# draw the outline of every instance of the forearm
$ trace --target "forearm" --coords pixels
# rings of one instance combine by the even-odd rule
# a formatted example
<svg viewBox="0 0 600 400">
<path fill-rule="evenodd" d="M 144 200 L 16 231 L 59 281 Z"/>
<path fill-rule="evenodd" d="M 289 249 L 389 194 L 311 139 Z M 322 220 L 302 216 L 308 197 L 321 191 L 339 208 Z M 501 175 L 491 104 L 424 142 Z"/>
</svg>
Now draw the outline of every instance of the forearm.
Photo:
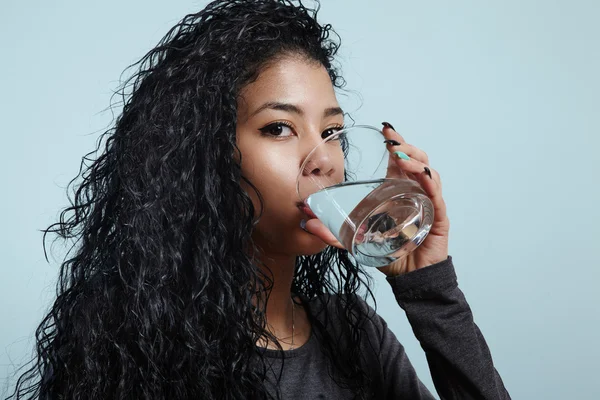
<svg viewBox="0 0 600 400">
<path fill-rule="evenodd" d="M 472 312 L 462 292 L 458 287 L 451 257 L 444 261 L 404 275 L 386 278 L 391 285 L 399 305 L 404 309 L 415 334 L 426 354 L 434 383 L 439 395 L 445 399 L 506 399 L 510 398 L 497 371 L 494 366 L 489 349 L 481 332 L 473 320 Z"/>
</svg>

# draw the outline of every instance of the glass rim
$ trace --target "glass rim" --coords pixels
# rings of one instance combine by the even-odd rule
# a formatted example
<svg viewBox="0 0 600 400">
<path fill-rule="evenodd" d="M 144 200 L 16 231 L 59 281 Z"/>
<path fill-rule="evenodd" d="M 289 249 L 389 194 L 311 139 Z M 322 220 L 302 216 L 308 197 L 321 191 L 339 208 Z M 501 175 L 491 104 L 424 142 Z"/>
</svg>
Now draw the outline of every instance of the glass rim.
<svg viewBox="0 0 600 400">
<path fill-rule="evenodd" d="M 379 128 L 372 125 L 362 124 L 347 126 L 337 131 L 333 134 L 324 139 L 320 142 L 308 153 L 300 167 L 299 171 L 296 177 L 296 191 L 299 198 L 304 203 L 306 199 L 301 197 L 300 190 L 300 178 L 303 171 L 307 163 L 311 158 L 314 153 L 319 147 L 328 142 L 334 138 L 345 132 L 350 131 L 361 129 L 368 129 L 373 130 L 379 132 L 383 137 L 383 130 Z"/>
</svg>

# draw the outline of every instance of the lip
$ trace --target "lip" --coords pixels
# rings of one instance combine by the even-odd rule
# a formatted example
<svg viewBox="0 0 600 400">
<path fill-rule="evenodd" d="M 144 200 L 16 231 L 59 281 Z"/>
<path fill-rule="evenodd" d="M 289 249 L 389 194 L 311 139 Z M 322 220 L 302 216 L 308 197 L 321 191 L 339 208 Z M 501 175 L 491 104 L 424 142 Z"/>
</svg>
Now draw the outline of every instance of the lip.
<svg viewBox="0 0 600 400">
<path fill-rule="evenodd" d="M 300 203 L 296 205 L 300 210 L 302 212 L 311 218 L 318 218 L 310 209 L 307 205 L 303 203 Z"/>
</svg>

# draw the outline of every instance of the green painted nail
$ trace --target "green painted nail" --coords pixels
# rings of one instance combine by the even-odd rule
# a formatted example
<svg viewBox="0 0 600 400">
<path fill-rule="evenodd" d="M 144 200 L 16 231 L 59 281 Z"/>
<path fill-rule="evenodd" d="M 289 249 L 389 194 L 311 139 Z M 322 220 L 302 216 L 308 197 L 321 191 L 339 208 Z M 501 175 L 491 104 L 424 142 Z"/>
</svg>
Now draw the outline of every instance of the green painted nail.
<svg viewBox="0 0 600 400">
<path fill-rule="evenodd" d="M 403 152 L 399 151 L 397 151 L 393 153 L 396 154 L 398 158 L 400 158 L 406 160 L 410 160 L 410 157 Z"/>
</svg>

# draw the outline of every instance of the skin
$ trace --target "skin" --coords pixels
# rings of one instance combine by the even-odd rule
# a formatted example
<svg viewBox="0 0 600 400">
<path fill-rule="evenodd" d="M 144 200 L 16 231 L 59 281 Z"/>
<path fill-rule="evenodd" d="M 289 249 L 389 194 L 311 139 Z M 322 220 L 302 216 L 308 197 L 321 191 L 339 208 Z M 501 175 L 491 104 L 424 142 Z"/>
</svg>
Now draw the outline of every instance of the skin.
<svg viewBox="0 0 600 400">
<path fill-rule="evenodd" d="M 296 179 L 303 161 L 311 150 L 327 136 L 339 129 L 344 123 L 343 112 L 340 108 L 329 75 L 323 66 L 301 56 L 289 55 L 275 60 L 263 69 L 256 80 L 242 89 L 239 95 L 236 138 L 242 156 L 241 165 L 243 175 L 255 185 L 263 197 L 264 208 L 263 213 L 253 233 L 253 240 L 261 251 L 257 256 L 269 269 L 275 284 L 267 301 L 266 317 L 268 329 L 278 338 L 284 350 L 290 348 L 292 331 L 292 318 L 291 285 L 297 255 L 317 254 L 328 245 L 343 248 L 332 233 L 317 218 L 310 218 L 297 207 Z M 431 167 L 426 153 L 405 141 L 403 137 L 390 127 L 384 127 L 382 139 L 393 139 L 402 144 L 398 146 L 386 145 L 390 152 L 401 150 L 409 156 L 411 160 L 402 160 L 392 156 L 388 170 L 394 176 L 401 170 L 421 184 L 434 204 L 435 217 L 430 233 L 420 246 L 404 258 L 378 269 L 387 276 L 402 275 L 444 260 L 448 257 L 448 241 L 449 223 L 442 194 L 439 174 Z M 310 174 L 329 174 L 340 182 L 343 176 L 343 159 L 324 159 L 308 168 L 300 179 L 308 179 Z M 309 339 L 311 328 L 303 306 L 295 306 L 294 348 L 299 347 Z M 242 185 L 253 201 L 258 216 L 260 203 L 254 190 L 243 181 Z M 260 339 L 257 345 L 269 348 L 277 347 Z M 287 104 L 287 107 L 264 106 L 274 102 Z M 300 221 L 306 220 L 306 231 L 300 227 Z M 273 126 L 277 122 L 284 122 L 290 126 Z M 270 126 L 265 135 L 260 129 Z M 425 171 L 426 166 L 431 172 L 431 177 Z"/>
<path fill-rule="evenodd" d="M 344 124 L 343 112 L 339 107 L 329 75 L 323 66 L 300 57 L 286 57 L 271 64 L 261 72 L 257 80 L 244 87 L 239 96 L 237 127 L 237 144 L 242 156 L 241 166 L 243 175 L 257 187 L 263 198 L 264 210 L 253 234 L 253 241 L 262 250 L 258 258 L 267 265 L 273 274 L 274 286 L 267 303 L 266 321 L 277 338 L 292 337 L 292 316 L 291 287 L 296 257 L 300 255 L 316 254 L 328 246 L 319 237 L 309 234 L 300 227 L 300 221 L 308 217 L 297 208 L 298 198 L 295 185 L 300 166 L 307 155 L 322 139 L 324 135 L 331 134 Z M 310 335 L 310 324 L 302 307 L 295 307 L 295 321 L 294 348 L 303 345 Z M 300 111 L 276 109 L 269 107 L 258 111 L 264 103 L 275 102 L 293 105 Z M 264 136 L 259 129 L 279 121 L 287 122 L 291 127 L 270 127 L 271 136 Z M 260 205 L 255 192 L 242 180 L 242 185 L 252 199 L 258 215 Z M 343 163 L 336 166 L 343 176 Z"/>
</svg>

